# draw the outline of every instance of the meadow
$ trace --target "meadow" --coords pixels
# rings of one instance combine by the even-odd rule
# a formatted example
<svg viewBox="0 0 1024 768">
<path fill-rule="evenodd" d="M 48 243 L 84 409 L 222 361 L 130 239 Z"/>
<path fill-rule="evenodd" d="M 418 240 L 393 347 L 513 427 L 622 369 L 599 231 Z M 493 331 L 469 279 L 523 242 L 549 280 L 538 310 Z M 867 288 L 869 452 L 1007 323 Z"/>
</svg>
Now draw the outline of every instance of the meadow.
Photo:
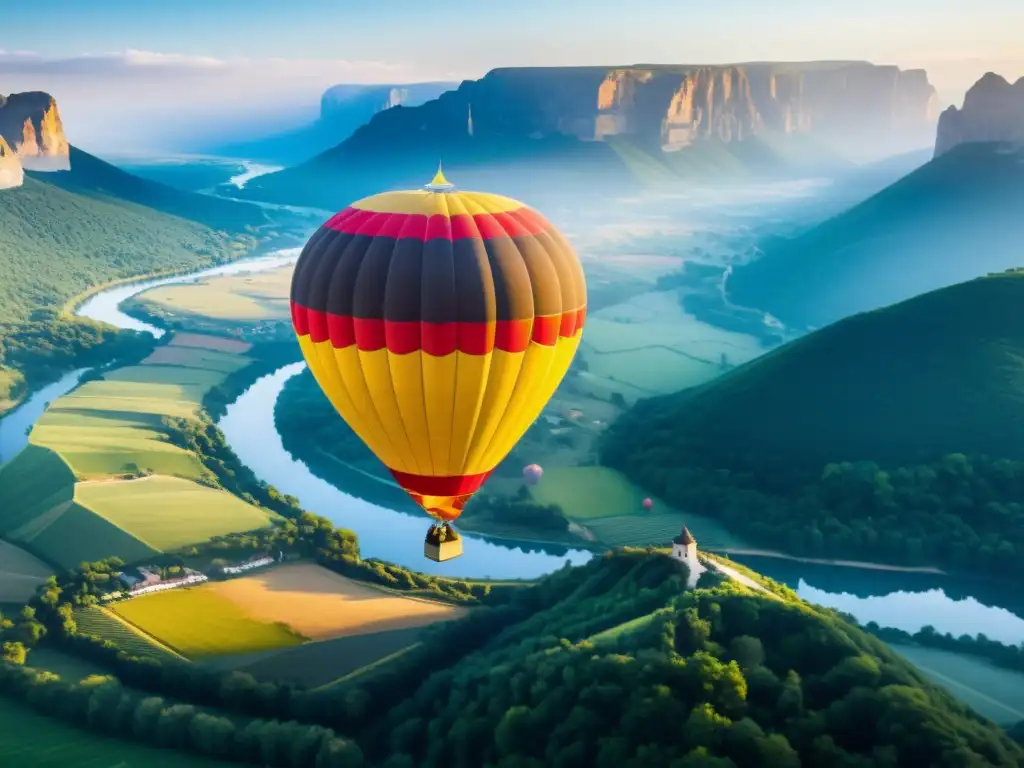
<svg viewBox="0 0 1024 768">
<path fill-rule="evenodd" d="M 588 316 L 580 349 L 589 368 L 582 380 L 594 395 L 603 399 L 616 390 L 629 402 L 638 398 L 674 392 L 709 381 L 723 372 L 723 356 L 728 365 L 737 365 L 757 357 L 764 351 L 753 337 L 724 330 L 702 323 L 684 311 L 674 290 L 640 294 L 620 303 L 600 309 Z"/>
<path fill-rule="evenodd" d="M 255 530 L 270 525 L 271 514 L 252 506 L 231 493 L 206 487 L 181 478 L 161 476 L 154 476 L 133 480 L 108 482 L 80 483 L 76 488 L 76 501 L 120 529 L 130 533 L 156 551 L 168 551 L 233 532 Z"/>
<path fill-rule="evenodd" d="M 287 265 L 280 268 L 258 273 L 219 276 L 205 279 L 199 282 L 159 287 L 146 292 L 138 298 L 143 308 L 157 316 L 173 316 L 178 319 L 189 316 L 232 322 L 246 322 L 289 318 L 288 298 L 293 265 Z"/>
<path fill-rule="evenodd" d="M 36 588 L 53 573 L 52 569 L 27 552 L 6 541 L 0 540 L 0 603 L 20 603 L 27 602 L 35 592 Z"/>
<path fill-rule="evenodd" d="M 455 619 L 465 615 L 466 609 L 424 599 L 401 596 L 345 577 L 314 564 L 290 564 L 276 567 L 248 576 L 210 584 L 200 589 L 208 590 L 229 601 L 249 617 L 259 621 L 284 623 L 305 636 L 315 640 L 424 626 L 438 621 Z"/>
<path fill-rule="evenodd" d="M 21 702 L 0 698 L 0 753 L 5 761 L 4 765 L 13 768 L 141 768 L 222 768 L 238 764 L 214 761 L 191 754 L 144 746 L 128 741 L 108 738 L 67 725 L 58 719 L 37 714 Z"/>
<path fill-rule="evenodd" d="M 135 656 L 160 660 L 170 657 L 181 658 L 175 651 L 157 641 L 123 619 L 106 606 L 88 606 L 75 611 L 74 618 L 80 632 L 94 635 L 114 643 L 121 649 Z"/>
<path fill-rule="evenodd" d="M 268 525 L 272 516 L 234 496 L 206 485 L 214 478 L 195 454 L 170 442 L 163 419 L 196 417 L 205 394 L 229 375 L 247 365 L 249 345 L 234 340 L 183 333 L 158 348 L 141 364 L 111 370 L 51 403 L 30 434 L 28 446 L 0 471 L 0 534 L 23 545 L 50 563 L 64 568 L 114 555 L 133 563 L 160 552 L 207 540 L 213 536 L 256 529 Z M 152 477 L 133 479 L 143 472 Z"/>
<path fill-rule="evenodd" d="M 109 671 L 94 663 L 49 646 L 42 645 L 32 649 L 29 653 L 26 662 L 26 666 L 56 674 L 65 682 L 76 683 L 93 676 L 108 674 Z"/>
<path fill-rule="evenodd" d="M 561 507 L 566 517 L 590 531 L 598 541 L 608 546 L 645 546 L 649 544 L 664 544 L 679 534 L 684 522 L 702 546 L 717 547 L 742 546 L 739 539 L 728 532 L 714 520 L 674 509 L 634 484 L 617 471 L 603 466 L 580 466 L 576 467 L 553 467 L 546 469 L 540 483 L 530 489 L 531 496 L 539 504 L 554 504 Z M 651 511 L 643 510 L 643 499 L 651 496 L 653 504 Z"/>
<path fill-rule="evenodd" d="M 306 639 L 286 626 L 254 619 L 231 601 L 204 586 L 200 586 L 150 594 L 115 604 L 110 608 L 113 612 L 139 629 L 187 658 L 195 660 L 214 656 L 260 652 L 300 644 Z"/>
</svg>

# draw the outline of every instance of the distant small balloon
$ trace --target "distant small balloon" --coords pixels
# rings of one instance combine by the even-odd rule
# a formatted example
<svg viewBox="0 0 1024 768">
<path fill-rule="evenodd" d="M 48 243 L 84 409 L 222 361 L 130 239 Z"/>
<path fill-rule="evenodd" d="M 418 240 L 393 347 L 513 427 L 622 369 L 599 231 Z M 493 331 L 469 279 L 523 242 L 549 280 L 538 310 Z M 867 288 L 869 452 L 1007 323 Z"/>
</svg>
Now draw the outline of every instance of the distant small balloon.
<svg viewBox="0 0 1024 768">
<path fill-rule="evenodd" d="M 649 510 L 652 509 L 653 503 L 651 498 L 646 498 L 642 501 L 642 505 L 645 510 Z"/>
<path fill-rule="evenodd" d="M 523 468 L 523 480 L 528 485 L 536 485 L 540 480 L 544 472 L 539 464 L 530 464 Z"/>
</svg>

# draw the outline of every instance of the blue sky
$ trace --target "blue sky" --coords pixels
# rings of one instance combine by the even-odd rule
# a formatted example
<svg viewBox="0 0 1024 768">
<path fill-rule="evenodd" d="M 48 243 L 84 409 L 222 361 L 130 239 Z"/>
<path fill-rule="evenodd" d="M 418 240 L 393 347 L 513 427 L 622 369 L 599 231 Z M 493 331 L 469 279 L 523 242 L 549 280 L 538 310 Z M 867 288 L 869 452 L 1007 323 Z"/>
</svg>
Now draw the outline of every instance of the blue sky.
<svg viewBox="0 0 1024 768">
<path fill-rule="evenodd" d="M 20 4 L 5 12 L 0 34 L 0 86 L 8 90 L 51 90 L 83 135 L 111 136 L 110 115 L 117 113 L 123 135 L 140 135 L 147 119 L 165 124 L 167 114 L 179 121 L 224 112 L 251 120 L 272 101 L 283 109 L 315 111 L 318 93 L 337 82 L 395 82 L 478 77 L 495 66 L 651 63 L 715 63 L 756 60 L 859 59 L 927 68 L 944 102 L 958 101 L 969 84 L 990 68 L 1012 78 L 1024 74 L 1024 0 L 646 0 L 640 4 L 616 0 L 372 0 L 48 0 L 42 7 Z"/>
</svg>

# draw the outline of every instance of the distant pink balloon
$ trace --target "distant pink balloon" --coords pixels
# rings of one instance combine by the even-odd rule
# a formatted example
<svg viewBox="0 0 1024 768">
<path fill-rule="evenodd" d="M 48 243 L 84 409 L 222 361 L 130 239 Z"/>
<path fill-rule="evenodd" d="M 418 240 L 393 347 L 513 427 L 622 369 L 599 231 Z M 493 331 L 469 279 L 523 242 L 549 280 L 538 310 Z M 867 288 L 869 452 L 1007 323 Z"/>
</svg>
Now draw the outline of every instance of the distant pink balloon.
<svg viewBox="0 0 1024 768">
<path fill-rule="evenodd" d="M 542 468 L 536 464 L 531 464 L 523 468 L 523 480 L 528 485 L 536 485 L 540 480 L 543 474 Z"/>
<path fill-rule="evenodd" d="M 645 498 L 642 503 L 642 505 L 645 510 L 649 510 L 652 508 L 653 504 L 652 500 L 649 498 Z"/>
</svg>

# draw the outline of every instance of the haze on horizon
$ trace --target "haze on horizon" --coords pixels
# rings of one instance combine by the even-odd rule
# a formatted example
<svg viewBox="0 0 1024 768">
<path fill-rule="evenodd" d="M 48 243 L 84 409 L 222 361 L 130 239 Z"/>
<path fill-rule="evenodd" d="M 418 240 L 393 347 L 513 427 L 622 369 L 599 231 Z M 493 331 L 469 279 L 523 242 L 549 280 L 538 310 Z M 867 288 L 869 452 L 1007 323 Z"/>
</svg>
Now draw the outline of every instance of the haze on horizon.
<svg viewBox="0 0 1024 768">
<path fill-rule="evenodd" d="M 771 4 L 758 0 L 723 0 L 713 3 L 684 0 L 650 0 L 640 13 L 611 0 L 521 1 L 507 5 L 450 0 L 444 3 L 405 0 L 340 2 L 328 0 L 194 0 L 141 4 L 132 0 L 52 0 L 44 20 L 38 13 L 7 12 L 0 40 L 0 93 L 45 89 L 57 97 L 71 142 L 104 153 L 169 151 L 189 137 L 211 130 L 265 132 L 296 126 L 316 117 L 322 92 L 336 83 L 394 83 L 475 78 L 500 66 L 615 65 L 634 63 L 728 63 L 737 61 L 851 59 L 926 68 L 943 106 L 961 101 L 964 91 L 987 70 L 1012 80 L 1024 75 L 1024 57 L 1019 44 L 1024 22 L 1024 4 L 1017 0 L 840 0 L 794 0 Z"/>
</svg>

